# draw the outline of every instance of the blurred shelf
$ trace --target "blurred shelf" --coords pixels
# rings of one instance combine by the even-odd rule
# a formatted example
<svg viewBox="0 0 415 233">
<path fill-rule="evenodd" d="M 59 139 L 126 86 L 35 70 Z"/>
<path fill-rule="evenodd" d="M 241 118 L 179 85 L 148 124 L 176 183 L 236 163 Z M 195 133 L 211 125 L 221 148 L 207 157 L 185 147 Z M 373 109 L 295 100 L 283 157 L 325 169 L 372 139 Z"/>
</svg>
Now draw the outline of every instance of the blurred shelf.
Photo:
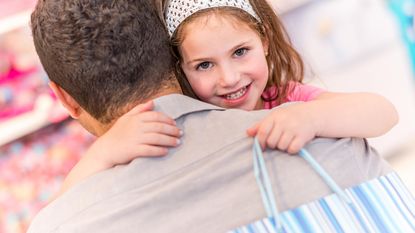
<svg viewBox="0 0 415 233">
<path fill-rule="evenodd" d="M 8 32 L 25 26 L 29 26 L 29 25 L 31 10 L 27 10 L 20 12 L 10 16 L 4 18 L 0 18 L 0 34 L 3 34 Z"/>
<path fill-rule="evenodd" d="M 62 106 L 49 94 L 44 94 L 33 100 L 35 103 L 32 111 L 21 114 L 11 118 L 0 121 L 0 147 L 6 144 L 38 130 L 52 123 L 58 122 L 68 117 Z M 2 35 L 20 28 L 27 28 L 30 24 L 30 16 L 36 4 L 37 0 L 0 0 L 0 36 Z"/>
<path fill-rule="evenodd" d="M 18 28 L 26 26 L 29 26 L 30 19 L 30 15 L 35 6 L 36 2 L 35 0 L 0 0 L 0 34 L 3 34 Z"/>
</svg>

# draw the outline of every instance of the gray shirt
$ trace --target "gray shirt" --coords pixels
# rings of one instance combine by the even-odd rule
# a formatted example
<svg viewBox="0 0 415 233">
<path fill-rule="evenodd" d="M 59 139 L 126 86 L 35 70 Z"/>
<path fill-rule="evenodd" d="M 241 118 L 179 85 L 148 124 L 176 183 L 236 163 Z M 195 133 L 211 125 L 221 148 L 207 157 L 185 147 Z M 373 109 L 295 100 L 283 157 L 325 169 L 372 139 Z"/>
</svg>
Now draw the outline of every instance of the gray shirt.
<svg viewBox="0 0 415 233">
<path fill-rule="evenodd" d="M 176 119 L 177 124 L 184 132 L 181 145 L 176 149 L 172 149 L 167 156 L 159 158 L 139 158 L 124 166 L 119 166 L 93 175 L 71 189 L 51 203 L 38 214 L 30 226 L 29 233 L 73 232 L 147 232 L 223 232 L 254 221 L 266 217 L 260 194 L 253 172 L 252 147 L 253 139 L 246 136 L 246 129 L 268 114 L 266 110 L 251 112 L 239 110 L 226 110 L 179 95 L 169 95 L 156 99 L 156 110 L 161 111 Z M 306 148 L 343 189 L 387 173 L 392 170 L 363 139 L 334 139 L 318 138 L 309 143 Z M 278 209 L 283 211 L 311 201 L 331 193 L 330 189 L 301 157 L 274 150 L 267 150 L 264 154 L 276 198 Z"/>
</svg>

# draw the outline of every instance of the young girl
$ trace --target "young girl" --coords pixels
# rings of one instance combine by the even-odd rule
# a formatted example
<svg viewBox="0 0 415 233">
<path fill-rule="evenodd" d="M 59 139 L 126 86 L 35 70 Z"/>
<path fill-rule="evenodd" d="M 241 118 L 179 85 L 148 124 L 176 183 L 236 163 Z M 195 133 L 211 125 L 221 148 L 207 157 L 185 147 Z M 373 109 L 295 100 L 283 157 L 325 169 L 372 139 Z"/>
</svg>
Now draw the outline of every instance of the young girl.
<svg viewBox="0 0 415 233">
<path fill-rule="evenodd" d="M 166 2 L 165 19 L 172 43 L 173 50 L 178 59 L 177 75 L 185 94 L 225 108 L 238 108 L 248 110 L 272 108 L 286 102 L 297 101 L 304 101 L 304 103 L 276 109 L 266 119 L 247 130 L 250 136 L 257 136 L 262 146 L 286 150 L 291 153 L 296 153 L 309 141 L 316 136 L 331 137 L 371 137 L 378 136 L 388 131 L 397 121 L 397 114 L 393 106 L 385 99 L 377 95 L 366 93 L 343 94 L 327 92 L 317 88 L 301 84 L 303 76 L 303 64 L 300 57 L 290 44 L 282 24 L 266 0 L 188 0 L 172 0 Z"/>
<path fill-rule="evenodd" d="M 333 93 L 302 84 L 303 72 L 303 64 L 299 55 L 291 46 L 280 21 L 265 0 L 180 0 L 172 0 L 166 4 L 166 23 L 171 38 L 173 50 L 177 58 L 177 76 L 182 86 L 184 94 L 221 107 L 249 110 L 272 108 L 286 102 L 299 101 L 303 102 L 275 109 L 264 119 L 247 130 L 248 136 L 256 136 L 263 147 L 274 148 L 294 153 L 298 152 L 306 143 L 315 137 L 372 137 L 382 135 L 396 124 L 398 117 L 393 105 L 381 96 L 367 93 Z M 126 163 L 137 157 L 144 156 L 160 156 L 166 154 L 168 146 L 179 145 L 178 136 L 154 130 L 151 134 L 163 139 L 157 142 L 145 140 L 150 133 L 141 131 L 143 125 L 150 125 L 149 114 L 152 109 L 152 102 L 134 108 L 116 123 L 116 130 L 111 130 L 104 136 L 108 143 L 100 143 L 111 147 L 112 152 L 117 144 L 110 141 L 118 141 L 121 136 L 131 141 L 131 147 L 120 147 L 116 154 L 104 156 L 101 152 L 106 149 L 92 146 L 85 157 L 71 172 L 65 181 L 62 191 L 83 178 L 98 171 L 106 169 L 118 164 Z M 162 121 L 166 126 L 171 127 L 173 121 L 167 118 Z M 133 144 L 132 139 L 138 141 Z"/>
</svg>

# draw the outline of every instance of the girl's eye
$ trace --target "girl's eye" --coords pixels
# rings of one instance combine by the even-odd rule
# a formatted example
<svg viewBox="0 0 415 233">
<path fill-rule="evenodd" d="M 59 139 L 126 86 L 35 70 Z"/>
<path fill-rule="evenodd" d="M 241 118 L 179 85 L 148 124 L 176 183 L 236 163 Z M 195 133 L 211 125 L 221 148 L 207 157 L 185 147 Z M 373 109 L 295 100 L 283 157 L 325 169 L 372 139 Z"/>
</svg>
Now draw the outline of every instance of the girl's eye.
<svg viewBox="0 0 415 233">
<path fill-rule="evenodd" d="M 208 69 L 213 65 L 209 62 L 204 62 L 200 63 L 199 65 L 197 65 L 196 69 L 199 70 L 204 70 Z"/>
<path fill-rule="evenodd" d="M 245 53 L 246 55 L 247 49 L 245 48 L 239 48 L 241 49 L 237 49 L 234 53 L 235 56 L 239 57 L 244 55 Z"/>
</svg>

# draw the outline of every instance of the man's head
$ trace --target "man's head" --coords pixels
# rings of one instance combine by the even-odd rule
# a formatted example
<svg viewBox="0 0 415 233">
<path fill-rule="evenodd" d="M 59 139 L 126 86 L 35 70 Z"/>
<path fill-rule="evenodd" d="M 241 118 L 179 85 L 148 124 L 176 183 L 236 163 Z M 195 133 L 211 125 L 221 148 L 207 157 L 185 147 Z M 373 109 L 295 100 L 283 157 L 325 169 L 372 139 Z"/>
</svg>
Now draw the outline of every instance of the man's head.
<svg viewBox="0 0 415 233">
<path fill-rule="evenodd" d="M 96 134 L 101 134 L 87 125 L 89 120 L 94 119 L 99 123 L 103 125 L 109 124 L 136 104 L 155 96 L 166 86 L 176 84 L 171 76 L 174 60 L 170 53 L 169 40 L 168 35 L 154 2 L 149 0 L 39 0 L 31 18 L 32 31 L 35 46 L 42 64 L 51 81 L 51 87 L 74 118 L 80 118 L 81 113 L 89 115 L 87 122 L 83 121 L 85 127 Z"/>
</svg>

